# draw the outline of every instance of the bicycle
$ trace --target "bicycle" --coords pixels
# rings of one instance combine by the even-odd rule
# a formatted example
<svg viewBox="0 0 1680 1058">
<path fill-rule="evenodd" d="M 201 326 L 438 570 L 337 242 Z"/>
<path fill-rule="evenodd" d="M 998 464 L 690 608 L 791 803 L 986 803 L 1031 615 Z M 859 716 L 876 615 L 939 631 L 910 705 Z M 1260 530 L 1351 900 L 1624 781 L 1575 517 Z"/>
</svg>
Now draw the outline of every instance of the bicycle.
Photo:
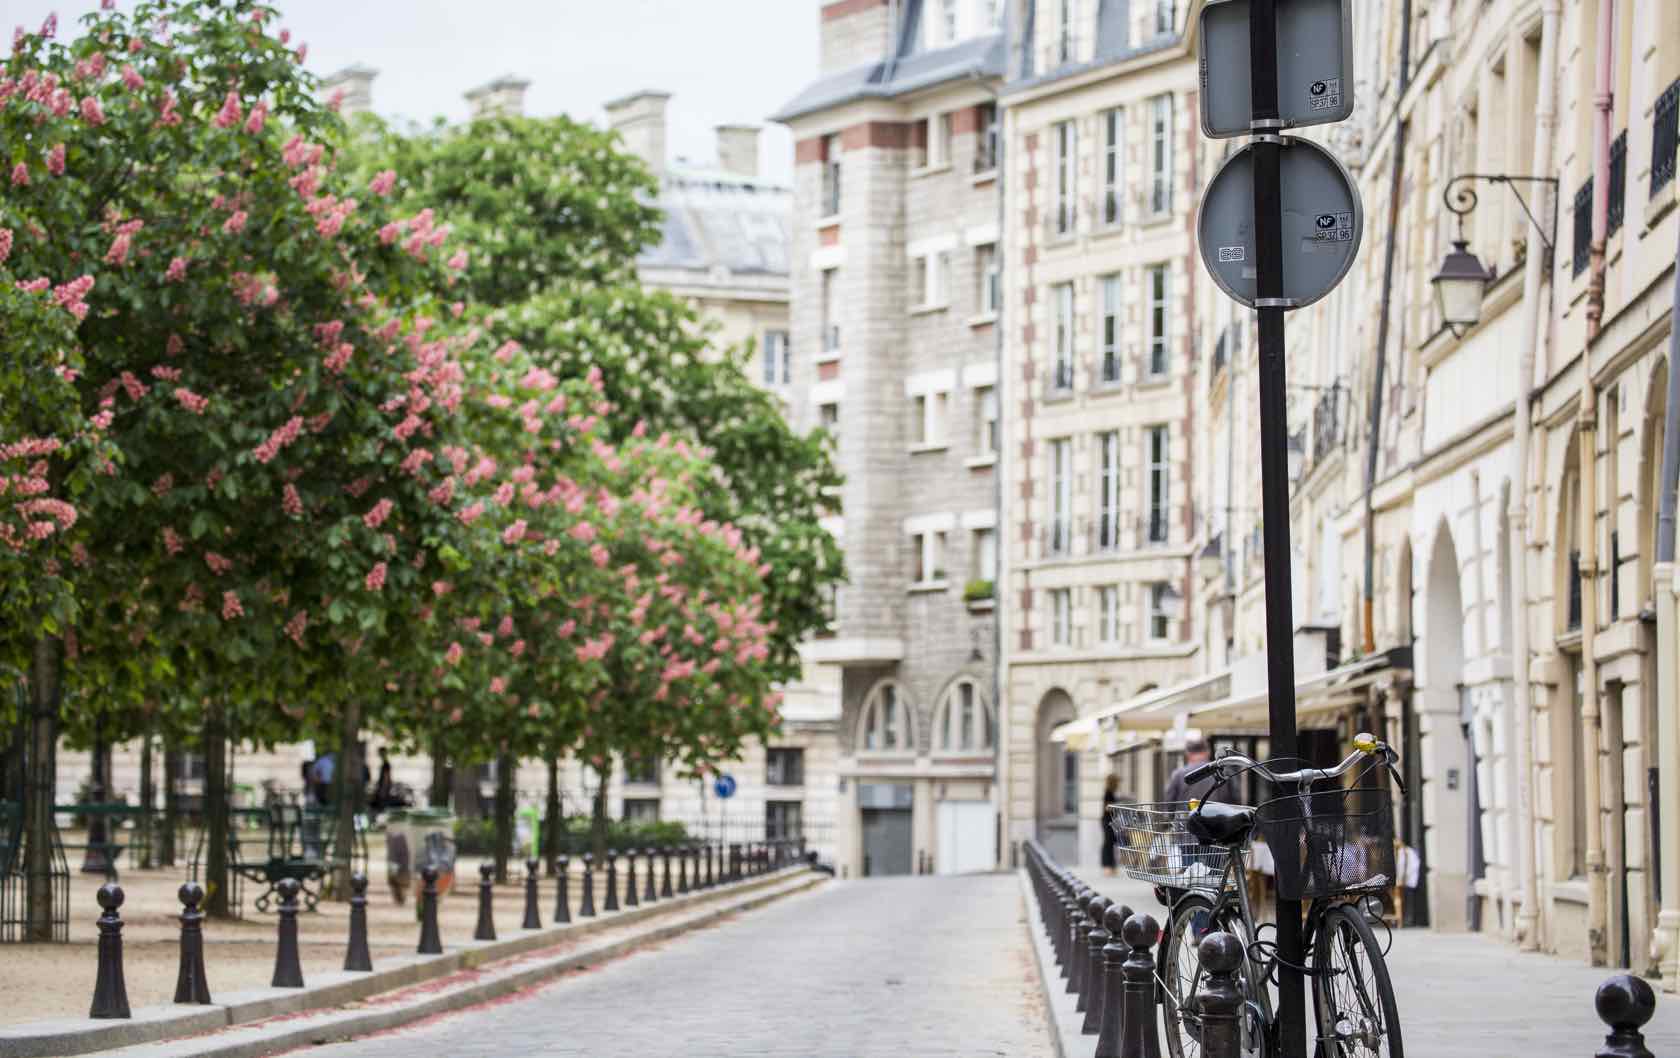
<svg viewBox="0 0 1680 1058">
<path fill-rule="evenodd" d="M 1217 777 L 1209 798 L 1249 770 L 1293 792 L 1249 808 L 1211 801 L 1112 806 L 1120 863 L 1130 877 L 1151 882 L 1170 914 L 1157 953 L 1156 973 L 1170 1058 L 1198 1058 L 1201 1052 L 1199 991 L 1203 978 L 1196 946 L 1207 933 L 1218 930 L 1236 935 L 1247 955 L 1238 973 L 1245 1000 L 1240 1036 L 1244 1058 L 1267 1058 L 1280 1052 L 1269 986 L 1281 962 L 1274 942 L 1260 939 L 1242 870 L 1257 828 L 1274 856 L 1279 897 L 1307 901 L 1302 965 L 1287 964 L 1312 979 L 1318 1058 L 1403 1057 L 1399 1019 L 1390 978 L 1372 924 L 1373 917 L 1387 931 L 1376 894 L 1395 880 L 1393 821 L 1387 791 L 1357 785 L 1369 770 L 1382 765 L 1400 782 L 1395 751 L 1369 734 L 1359 734 L 1349 757 L 1330 769 L 1305 767 L 1282 772 L 1232 751 L 1188 773 L 1190 786 Z M 1352 787 L 1314 790 L 1313 784 L 1337 779 L 1368 761 Z M 1377 901 L 1378 915 L 1369 914 L 1370 902 Z"/>
</svg>

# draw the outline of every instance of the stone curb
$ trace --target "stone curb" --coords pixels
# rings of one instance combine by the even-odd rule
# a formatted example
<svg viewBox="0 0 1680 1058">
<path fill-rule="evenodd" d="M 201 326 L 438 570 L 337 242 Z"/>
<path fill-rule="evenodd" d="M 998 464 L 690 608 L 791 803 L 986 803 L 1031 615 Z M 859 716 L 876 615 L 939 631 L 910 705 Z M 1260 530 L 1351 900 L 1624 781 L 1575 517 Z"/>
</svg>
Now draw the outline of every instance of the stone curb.
<svg viewBox="0 0 1680 1058">
<path fill-rule="evenodd" d="M 426 1011 L 366 1027 L 357 1023 L 348 1034 L 362 1034 L 492 998 L 546 977 L 709 922 L 725 914 L 750 908 L 820 881 L 800 864 L 761 877 L 557 927 L 551 926 L 491 942 L 466 941 L 438 956 L 410 956 L 388 961 L 373 973 L 337 973 L 320 975 L 305 989 L 257 989 L 220 995 L 212 1006 L 160 1005 L 136 1009 L 129 1020 L 55 1019 L 0 1028 L 0 1058 L 47 1058 L 126 1048 L 121 1053 L 168 1055 L 202 1054 L 257 1055 L 308 1044 L 313 1038 L 295 1039 L 281 1046 L 247 1046 L 234 1050 L 184 1051 L 185 1039 L 285 1015 L 304 1015 L 363 1001 L 459 973 L 486 967 L 489 978 L 456 990 L 438 992 Z M 532 967 L 537 974 L 510 989 L 497 991 L 503 976 L 494 976 L 494 964 L 618 927 L 683 910 L 700 912 L 608 944 L 583 948 Z M 260 1033 L 262 1040 L 290 1039 L 295 1035 L 275 1025 Z M 361 1014 L 376 1021 L 405 1013 L 399 1009 Z M 174 1040 L 160 1049 L 145 1045 Z M 460 997 L 452 1006 L 435 1004 Z M 300 1025 L 306 1036 L 318 1030 Z M 523 980 L 529 971 L 511 976 Z M 784 884 L 796 879 L 803 885 Z"/>
<path fill-rule="evenodd" d="M 1081 1035 L 1082 1017 L 1075 1009 L 1076 997 L 1066 994 L 1048 938 L 1045 920 L 1042 915 L 1029 877 L 1025 869 L 1018 869 L 1017 873 L 1022 894 L 1024 926 L 1029 933 L 1056 1058 L 1079 1058 L 1095 1050 L 1095 1038 L 1090 1038 L 1089 1046 L 1075 1047 L 1076 1042 L 1086 1038 Z"/>
</svg>

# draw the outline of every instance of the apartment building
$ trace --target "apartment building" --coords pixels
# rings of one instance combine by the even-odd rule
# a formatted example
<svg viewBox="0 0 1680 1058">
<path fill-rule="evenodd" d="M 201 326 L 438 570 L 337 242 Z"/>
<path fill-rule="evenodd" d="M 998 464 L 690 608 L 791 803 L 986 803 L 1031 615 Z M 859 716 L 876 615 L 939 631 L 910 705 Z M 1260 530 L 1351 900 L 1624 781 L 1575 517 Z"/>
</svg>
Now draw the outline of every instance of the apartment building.
<svg viewBox="0 0 1680 1058">
<path fill-rule="evenodd" d="M 837 673 L 840 714 L 837 832 L 841 873 L 859 875 L 989 869 L 998 862 L 994 587 L 999 547 L 997 464 L 1002 444 L 999 381 L 1001 286 L 998 93 L 1003 73 L 1002 4 L 983 0 L 836 0 L 822 5 L 820 76 L 775 115 L 795 133 L 796 157 L 792 251 L 792 344 L 796 351 L 790 398 L 796 425 L 826 425 L 835 435 L 844 484 L 839 532 L 851 578 L 834 596 L 832 632 L 803 651 L 807 665 Z"/>
</svg>

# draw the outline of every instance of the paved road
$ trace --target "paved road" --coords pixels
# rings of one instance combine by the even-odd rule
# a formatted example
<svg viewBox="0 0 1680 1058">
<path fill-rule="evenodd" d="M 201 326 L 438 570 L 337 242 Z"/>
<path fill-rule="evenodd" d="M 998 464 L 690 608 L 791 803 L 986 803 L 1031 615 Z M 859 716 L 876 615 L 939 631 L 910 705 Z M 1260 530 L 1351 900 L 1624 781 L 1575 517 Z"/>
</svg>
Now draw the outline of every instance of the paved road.
<svg viewBox="0 0 1680 1058">
<path fill-rule="evenodd" d="M 932 1058 L 1005 1055 L 1011 1058 L 1050 1058 L 1053 1052 L 1014 874 L 837 882 L 525 994 L 407 1030 L 307 1051 L 311 1058 L 411 1058 L 415 1055 L 479 1058 L 586 1056 L 590 1058 Z"/>
</svg>

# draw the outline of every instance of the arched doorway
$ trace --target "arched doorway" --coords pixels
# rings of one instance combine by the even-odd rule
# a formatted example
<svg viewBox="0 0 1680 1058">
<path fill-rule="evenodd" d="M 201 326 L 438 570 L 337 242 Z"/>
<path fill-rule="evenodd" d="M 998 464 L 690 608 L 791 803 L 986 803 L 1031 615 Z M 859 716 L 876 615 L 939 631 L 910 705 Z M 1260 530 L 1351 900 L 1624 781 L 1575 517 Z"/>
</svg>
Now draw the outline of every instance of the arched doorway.
<svg viewBox="0 0 1680 1058">
<path fill-rule="evenodd" d="M 1450 929 L 1476 928 L 1478 918 L 1474 884 L 1482 869 L 1480 809 L 1475 794 L 1475 762 L 1468 735 L 1472 717 L 1462 681 L 1464 661 L 1462 574 L 1449 526 L 1443 521 L 1437 530 L 1428 565 L 1426 587 L 1421 700 L 1421 739 L 1426 741 L 1430 768 L 1423 778 L 1426 815 L 1424 839 L 1429 856 L 1431 921 L 1438 927 Z"/>
<path fill-rule="evenodd" d="M 1051 741 L 1051 732 L 1059 725 L 1076 719 L 1076 710 L 1072 698 L 1064 691 L 1056 689 L 1047 693 L 1041 701 L 1038 712 L 1037 737 L 1036 831 L 1038 840 L 1058 862 L 1071 866 L 1078 863 L 1078 820 L 1080 777 L 1080 756 L 1064 743 Z"/>
</svg>

